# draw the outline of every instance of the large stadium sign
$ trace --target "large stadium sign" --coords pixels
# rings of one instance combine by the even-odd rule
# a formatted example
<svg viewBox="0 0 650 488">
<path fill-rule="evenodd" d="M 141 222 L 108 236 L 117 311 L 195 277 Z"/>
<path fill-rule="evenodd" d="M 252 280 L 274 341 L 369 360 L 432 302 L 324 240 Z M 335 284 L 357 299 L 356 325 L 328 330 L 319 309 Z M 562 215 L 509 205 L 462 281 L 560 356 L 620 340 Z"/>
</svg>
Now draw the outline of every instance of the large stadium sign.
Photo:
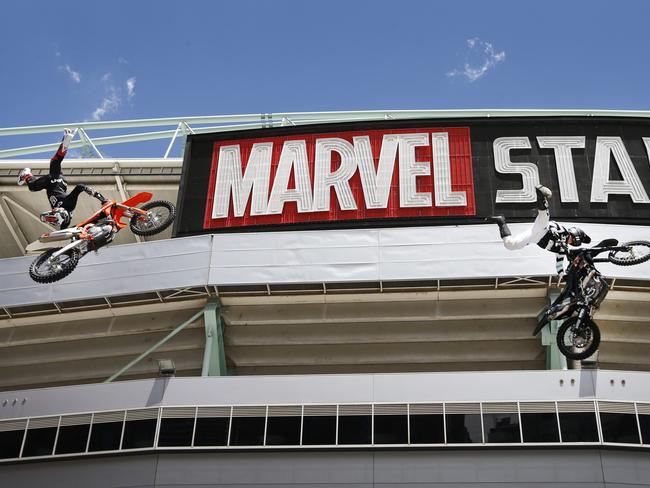
<svg viewBox="0 0 650 488">
<path fill-rule="evenodd" d="M 554 218 L 587 221 L 605 221 L 648 224 L 650 220 L 650 123 L 625 119 L 528 119 L 374 122 L 252 130 L 189 136 L 186 149 L 176 236 L 221 230 L 274 229 L 299 226 L 445 224 L 479 222 L 485 216 L 500 212 L 511 219 L 530 218 L 530 203 L 535 200 L 534 186 L 540 182 L 552 188 L 556 194 L 551 210 Z"/>
</svg>

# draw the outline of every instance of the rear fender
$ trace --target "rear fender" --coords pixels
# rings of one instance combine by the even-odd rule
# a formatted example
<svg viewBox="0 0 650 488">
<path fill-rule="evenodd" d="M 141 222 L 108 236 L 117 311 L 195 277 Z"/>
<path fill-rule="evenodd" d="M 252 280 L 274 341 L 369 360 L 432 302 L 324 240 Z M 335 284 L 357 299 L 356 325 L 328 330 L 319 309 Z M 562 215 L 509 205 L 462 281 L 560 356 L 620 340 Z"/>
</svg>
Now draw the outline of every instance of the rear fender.
<svg viewBox="0 0 650 488">
<path fill-rule="evenodd" d="M 137 194 L 121 203 L 122 206 L 131 207 L 135 207 L 140 204 L 149 201 L 153 196 L 153 194 L 149 192 L 141 192 Z M 120 223 L 122 226 L 126 225 L 121 223 L 121 219 L 124 215 L 127 209 L 121 207 L 117 207 L 113 214 L 113 217 L 115 221 Z"/>
<path fill-rule="evenodd" d="M 122 205 L 130 207 L 133 207 L 146 202 L 150 200 L 153 196 L 153 194 L 149 192 L 141 192 L 122 202 Z"/>
</svg>

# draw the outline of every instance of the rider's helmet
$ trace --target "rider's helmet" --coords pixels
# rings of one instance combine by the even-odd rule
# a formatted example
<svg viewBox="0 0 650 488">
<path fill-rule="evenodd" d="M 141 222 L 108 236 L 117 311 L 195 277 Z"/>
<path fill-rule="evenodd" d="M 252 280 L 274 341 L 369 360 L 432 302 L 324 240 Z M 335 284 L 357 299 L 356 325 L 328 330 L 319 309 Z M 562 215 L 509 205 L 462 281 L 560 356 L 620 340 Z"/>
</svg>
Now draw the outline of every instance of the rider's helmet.
<svg viewBox="0 0 650 488">
<path fill-rule="evenodd" d="M 588 244 L 591 242 L 591 238 L 581 229 L 576 227 L 571 227 L 567 230 L 569 234 L 568 240 L 570 241 L 569 244 L 575 246 L 579 246 L 583 244 Z"/>
</svg>

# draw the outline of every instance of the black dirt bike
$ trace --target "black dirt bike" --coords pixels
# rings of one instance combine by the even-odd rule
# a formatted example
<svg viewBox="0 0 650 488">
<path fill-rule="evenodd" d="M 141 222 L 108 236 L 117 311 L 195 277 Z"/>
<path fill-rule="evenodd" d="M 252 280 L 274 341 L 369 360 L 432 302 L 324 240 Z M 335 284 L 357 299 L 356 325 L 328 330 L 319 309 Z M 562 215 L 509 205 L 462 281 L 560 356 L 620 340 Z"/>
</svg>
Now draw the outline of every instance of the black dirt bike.
<svg viewBox="0 0 650 488">
<path fill-rule="evenodd" d="M 610 262 L 617 265 L 626 266 L 635 265 L 650 260 L 650 241 L 633 241 L 621 244 L 615 239 L 607 239 L 590 248 L 568 249 L 567 256 L 570 262 L 565 277 L 565 287 L 557 298 L 544 313 L 533 334 L 535 336 L 552 320 L 564 320 L 557 333 L 557 344 L 562 354 L 571 360 L 582 360 L 595 353 L 600 343 L 600 330 L 593 320 L 593 316 L 609 291 L 610 286 L 594 265 L 600 262 Z M 597 255 L 608 252 L 607 258 L 596 258 Z"/>
</svg>

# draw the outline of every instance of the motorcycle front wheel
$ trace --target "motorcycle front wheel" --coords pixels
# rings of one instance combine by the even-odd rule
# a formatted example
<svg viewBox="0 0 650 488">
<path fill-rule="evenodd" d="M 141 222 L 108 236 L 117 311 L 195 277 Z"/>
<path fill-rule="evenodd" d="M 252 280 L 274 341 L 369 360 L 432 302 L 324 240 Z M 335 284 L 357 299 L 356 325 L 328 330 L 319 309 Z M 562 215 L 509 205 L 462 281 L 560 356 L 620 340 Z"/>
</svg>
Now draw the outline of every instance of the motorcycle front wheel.
<svg viewBox="0 0 650 488">
<path fill-rule="evenodd" d="M 581 360 L 589 357 L 595 353 L 599 346 L 600 342 L 600 332 L 598 327 L 594 321 L 587 317 L 579 327 L 577 324 L 579 317 L 575 316 L 566 320 L 559 328 L 557 334 L 557 345 L 563 355 L 569 359 L 576 360 Z"/>
<path fill-rule="evenodd" d="M 29 269 L 30 278 L 39 283 L 51 283 L 60 280 L 70 274 L 76 267 L 80 258 L 80 252 L 77 248 L 70 249 L 54 258 L 51 258 L 53 254 L 62 248 L 54 248 L 48 250 L 37 257 L 32 263 Z"/>
<path fill-rule="evenodd" d="M 639 264 L 650 260 L 650 242 L 641 240 L 620 244 L 621 247 L 626 247 L 626 250 L 611 251 L 608 256 L 609 261 L 617 265 L 624 266 L 629 266 Z"/>
<path fill-rule="evenodd" d="M 140 236 L 150 236 L 161 232 L 171 225 L 176 215 L 176 208 L 171 202 L 165 201 L 152 201 L 143 205 L 141 209 L 147 211 L 146 215 L 135 214 L 130 221 L 130 227 L 133 233 Z"/>
</svg>

